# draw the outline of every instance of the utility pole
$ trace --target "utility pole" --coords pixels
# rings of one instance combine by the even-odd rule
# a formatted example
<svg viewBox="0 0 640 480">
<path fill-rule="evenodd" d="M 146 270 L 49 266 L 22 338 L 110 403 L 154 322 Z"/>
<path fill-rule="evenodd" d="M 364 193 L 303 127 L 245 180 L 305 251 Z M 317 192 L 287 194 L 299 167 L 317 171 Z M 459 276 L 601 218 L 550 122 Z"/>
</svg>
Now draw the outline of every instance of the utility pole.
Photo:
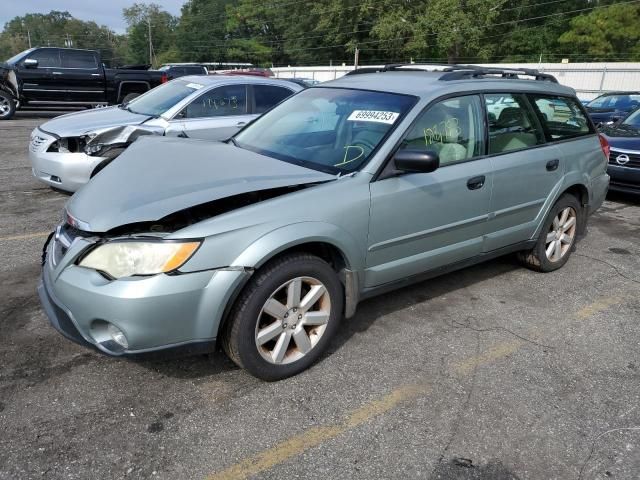
<svg viewBox="0 0 640 480">
<path fill-rule="evenodd" d="M 358 69 L 359 55 L 359 48 L 357 47 L 355 48 L 354 59 L 354 70 L 356 70 Z"/>
<path fill-rule="evenodd" d="M 149 62 L 152 66 L 153 64 L 153 49 L 151 31 L 151 24 L 149 16 L 147 16 L 148 31 L 149 43 Z"/>
<path fill-rule="evenodd" d="M 28 42 L 29 48 L 32 48 L 30 33 L 30 30 L 28 30 Z"/>
</svg>

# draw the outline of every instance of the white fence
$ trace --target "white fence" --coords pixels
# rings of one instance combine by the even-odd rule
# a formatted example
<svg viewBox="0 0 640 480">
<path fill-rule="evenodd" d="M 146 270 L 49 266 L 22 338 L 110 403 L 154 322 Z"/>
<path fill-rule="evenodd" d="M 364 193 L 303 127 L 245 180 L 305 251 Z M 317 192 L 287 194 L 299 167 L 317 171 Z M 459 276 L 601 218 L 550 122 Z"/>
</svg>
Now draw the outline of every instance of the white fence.
<svg viewBox="0 0 640 480">
<path fill-rule="evenodd" d="M 529 64 L 482 64 L 482 66 L 508 68 L 533 68 L 554 75 L 560 83 L 574 88 L 581 99 L 590 99 L 602 92 L 611 91 L 640 91 L 640 63 L 610 63 L 551 63 Z M 349 64 L 339 66 L 287 67 L 272 68 L 275 75 L 280 78 L 295 77 L 311 78 L 321 81 L 333 80 L 342 76 L 353 69 Z"/>
</svg>

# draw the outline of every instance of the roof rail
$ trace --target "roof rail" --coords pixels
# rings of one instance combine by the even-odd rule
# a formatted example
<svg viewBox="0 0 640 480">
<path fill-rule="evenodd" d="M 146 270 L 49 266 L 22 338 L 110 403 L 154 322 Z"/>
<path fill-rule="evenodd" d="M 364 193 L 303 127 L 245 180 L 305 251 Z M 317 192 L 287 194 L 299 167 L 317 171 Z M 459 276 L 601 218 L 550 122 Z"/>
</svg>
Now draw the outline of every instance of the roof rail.
<svg viewBox="0 0 640 480">
<path fill-rule="evenodd" d="M 444 73 L 438 80 L 445 81 L 460 80 L 470 78 L 484 78 L 488 75 L 498 75 L 504 78 L 517 79 L 521 76 L 528 76 L 540 81 L 549 81 L 554 83 L 558 83 L 557 79 L 552 75 L 541 72 L 535 69 L 519 68 L 510 68 L 486 67 L 475 65 L 442 64 L 420 63 L 410 63 L 408 64 L 388 64 L 381 67 L 363 67 L 349 72 L 345 75 L 387 72 L 388 71 L 440 71 Z M 426 70 L 420 66 L 440 67 L 440 70 Z"/>
</svg>

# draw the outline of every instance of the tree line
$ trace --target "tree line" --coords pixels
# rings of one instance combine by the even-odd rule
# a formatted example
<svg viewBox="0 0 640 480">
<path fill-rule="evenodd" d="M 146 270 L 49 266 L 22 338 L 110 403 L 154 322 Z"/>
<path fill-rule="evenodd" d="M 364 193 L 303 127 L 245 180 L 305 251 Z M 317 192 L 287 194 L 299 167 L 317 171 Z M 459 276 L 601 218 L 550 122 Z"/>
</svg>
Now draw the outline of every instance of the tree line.
<svg viewBox="0 0 640 480">
<path fill-rule="evenodd" d="M 506 62 L 609 61 L 640 61 L 640 0 L 190 0 L 183 5 L 180 16 L 173 16 L 156 4 L 135 3 L 122 11 L 127 28 L 125 34 L 119 34 L 95 22 L 76 19 L 68 12 L 52 11 L 47 14 L 29 14 L 7 21 L 0 36 L 0 58 L 7 58 L 30 46 L 68 46 L 101 50 L 105 60 L 112 65 L 178 62 L 250 62 L 262 66 L 352 64 L 357 50 L 360 65 L 410 61 L 454 63 Z"/>
</svg>

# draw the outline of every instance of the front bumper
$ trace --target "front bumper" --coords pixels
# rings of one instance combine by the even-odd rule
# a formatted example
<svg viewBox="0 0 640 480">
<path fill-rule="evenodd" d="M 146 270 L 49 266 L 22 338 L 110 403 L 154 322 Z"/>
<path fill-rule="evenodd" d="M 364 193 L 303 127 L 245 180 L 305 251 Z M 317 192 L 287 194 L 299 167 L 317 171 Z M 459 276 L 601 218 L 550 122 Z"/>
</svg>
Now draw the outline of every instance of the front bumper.
<svg viewBox="0 0 640 480">
<path fill-rule="evenodd" d="M 611 178 L 610 190 L 633 193 L 640 193 L 640 168 L 627 167 L 609 164 L 607 171 Z"/>
<path fill-rule="evenodd" d="M 73 265 L 73 259 L 53 265 L 53 240 L 47 250 L 38 292 L 45 312 L 54 328 L 71 340 L 113 356 L 133 355 L 170 349 L 184 349 L 200 345 L 213 345 L 227 305 L 235 296 L 250 274 L 243 270 L 213 270 L 186 274 L 168 275 L 163 274 L 145 277 L 134 277 L 112 281 L 105 278 L 96 271 Z M 123 332 L 128 342 L 128 348 L 123 348 L 105 335 L 107 321 Z M 77 257 L 79 250 L 72 246 L 65 256 Z"/>
<path fill-rule="evenodd" d="M 74 192 L 90 180 L 91 174 L 97 165 L 106 158 L 102 157 L 93 157 L 81 152 L 70 153 L 52 152 L 46 151 L 58 139 L 52 135 L 37 129 L 32 135 L 28 151 L 34 177 L 46 184 L 65 191 Z"/>
</svg>

